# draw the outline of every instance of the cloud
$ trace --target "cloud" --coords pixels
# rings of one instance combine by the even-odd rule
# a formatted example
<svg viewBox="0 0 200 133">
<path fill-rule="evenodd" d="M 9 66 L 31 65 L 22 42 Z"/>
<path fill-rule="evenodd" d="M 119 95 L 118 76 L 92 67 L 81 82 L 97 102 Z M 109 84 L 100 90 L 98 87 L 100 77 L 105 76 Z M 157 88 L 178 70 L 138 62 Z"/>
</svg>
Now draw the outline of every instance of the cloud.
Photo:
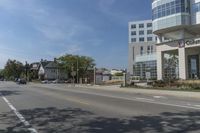
<svg viewBox="0 0 200 133">
<path fill-rule="evenodd" d="M 8 37 L 3 38 L 4 42 L 0 42 L 4 47 L 0 47 L 2 51 L 0 56 L 3 58 L 0 62 L 0 66 L 1 68 L 8 58 L 15 58 L 24 61 L 25 59 L 31 61 L 42 58 L 48 58 L 46 59 L 52 58 L 58 55 L 69 53 L 70 54 L 78 54 L 82 53 L 85 54 L 89 50 L 84 47 L 98 47 L 103 42 L 100 38 L 96 36 L 96 32 L 93 26 L 83 22 L 85 21 L 73 16 L 67 12 L 63 12 L 63 10 L 60 10 L 50 5 L 45 5 L 41 4 L 41 0 L 0 0 L 0 8 L 8 15 L 14 16 L 16 20 L 16 18 L 23 18 L 20 23 L 25 23 L 27 20 L 28 25 L 30 29 L 26 29 L 31 35 L 27 35 L 21 32 L 24 38 L 22 39 L 17 34 L 17 40 L 12 38 L 16 36 L 9 33 L 5 35 L 4 31 L 0 31 L 0 35 L 6 36 Z M 110 2 L 103 1 L 101 5 L 108 5 L 106 6 L 112 5 L 112 0 Z M 18 31 L 15 29 L 13 29 L 12 34 L 16 34 Z M 20 45 L 21 49 L 15 46 Z"/>
</svg>

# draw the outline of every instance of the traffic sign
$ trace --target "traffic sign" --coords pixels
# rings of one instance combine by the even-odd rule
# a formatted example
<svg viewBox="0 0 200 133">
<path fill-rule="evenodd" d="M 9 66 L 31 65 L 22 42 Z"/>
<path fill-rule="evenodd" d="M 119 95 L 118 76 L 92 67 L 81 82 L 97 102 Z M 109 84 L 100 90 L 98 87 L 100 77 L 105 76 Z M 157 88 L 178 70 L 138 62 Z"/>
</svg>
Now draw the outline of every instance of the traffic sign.
<svg viewBox="0 0 200 133">
<path fill-rule="evenodd" d="M 73 76 L 77 75 L 76 74 L 76 71 L 72 71 L 71 74 Z"/>
</svg>

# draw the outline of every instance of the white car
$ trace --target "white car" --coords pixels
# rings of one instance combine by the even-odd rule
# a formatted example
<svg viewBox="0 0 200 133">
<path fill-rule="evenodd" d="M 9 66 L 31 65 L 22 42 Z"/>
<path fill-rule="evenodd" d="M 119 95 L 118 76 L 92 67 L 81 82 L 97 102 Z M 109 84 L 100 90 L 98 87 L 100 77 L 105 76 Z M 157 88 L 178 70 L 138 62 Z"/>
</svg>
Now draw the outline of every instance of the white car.
<svg viewBox="0 0 200 133">
<path fill-rule="evenodd" d="M 44 81 L 40 81 L 42 82 L 40 83 L 47 84 L 51 82 L 47 80 L 43 80 Z"/>
</svg>

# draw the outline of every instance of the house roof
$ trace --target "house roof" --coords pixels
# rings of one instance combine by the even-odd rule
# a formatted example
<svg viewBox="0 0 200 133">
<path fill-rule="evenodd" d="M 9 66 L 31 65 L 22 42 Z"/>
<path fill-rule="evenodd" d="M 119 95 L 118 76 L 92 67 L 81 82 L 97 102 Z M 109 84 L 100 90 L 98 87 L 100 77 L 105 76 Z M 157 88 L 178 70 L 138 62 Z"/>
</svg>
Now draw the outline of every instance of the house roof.
<svg viewBox="0 0 200 133">
<path fill-rule="evenodd" d="M 38 70 L 40 65 L 40 63 L 39 62 L 35 62 L 30 64 L 31 68 L 29 69 L 34 70 Z"/>
<path fill-rule="evenodd" d="M 53 61 L 47 61 L 45 62 L 41 62 L 42 66 L 45 68 L 57 68 L 59 66 Z"/>
</svg>

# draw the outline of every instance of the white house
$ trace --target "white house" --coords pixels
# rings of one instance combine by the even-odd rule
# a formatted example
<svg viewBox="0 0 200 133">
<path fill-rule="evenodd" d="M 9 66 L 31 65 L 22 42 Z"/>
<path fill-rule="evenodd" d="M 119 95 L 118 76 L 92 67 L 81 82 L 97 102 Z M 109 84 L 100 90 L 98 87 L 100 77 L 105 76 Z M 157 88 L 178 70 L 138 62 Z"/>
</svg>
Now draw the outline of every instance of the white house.
<svg viewBox="0 0 200 133">
<path fill-rule="evenodd" d="M 59 69 L 58 64 L 57 65 L 56 61 L 53 61 L 41 60 L 39 69 L 38 74 L 38 76 L 40 80 L 45 80 L 43 79 L 48 80 L 63 79 L 67 79 L 68 77 L 68 73 L 61 69 Z"/>
</svg>

